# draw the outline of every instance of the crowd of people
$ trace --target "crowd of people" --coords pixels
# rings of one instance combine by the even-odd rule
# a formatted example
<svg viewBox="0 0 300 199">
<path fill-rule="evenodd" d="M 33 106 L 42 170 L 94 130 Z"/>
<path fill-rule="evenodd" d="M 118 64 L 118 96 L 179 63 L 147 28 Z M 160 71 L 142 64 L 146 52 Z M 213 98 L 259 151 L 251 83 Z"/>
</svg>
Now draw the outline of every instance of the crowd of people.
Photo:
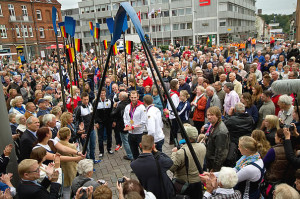
<svg viewBox="0 0 300 199">
<path fill-rule="evenodd" d="M 125 149 L 125 158 L 139 181 L 125 177 L 117 181 L 118 198 L 170 199 L 175 198 L 233 198 L 255 199 L 262 198 L 300 198 L 300 135 L 299 110 L 296 104 L 298 96 L 274 93 L 270 86 L 276 81 L 299 79 L 300 53 L 300 45 L 290 41 L 278 42 L 259 51 L 250 45 L 242 49 L 228 47 L 222 50 L 217 47 L 198 46 L 190 47 L 181 47 L 178 41 L 163 53 L 159 47 L 151 50 L 162 79 L 155 73 L 142 48 L 136 48 L 132 55 L 127 55 L 127 63 L 125 63 L 124 52 L 119 52 L 109 66 L 107 74 L 102 74 L 104 66 L 101 60 L 107 60 L 105 51 L 98 60 L 92 50 L 77 56 L 77 70 L 71 69 L 63 52 L 60 52 L 61 64 L 55 51 L 45 59 L 37 58 L 26 64 L 2 61 L 0 67 L 0 75 L 6 102 L 12 137 L 14 144 L 6 146 L 0 160 L 1 175 L 0 180 L 0 198 L 11 198 L 18 194 L 19 198 L 79 198 L 112 199 L 112 192 L 107 183 L 100 180 L 93 180 L 94 164 L 100 163 L 104 156 L 113 156 L 115 152 Z M 10 182 L 12 174 L 5 172 L 12 149 L 16 151 L 20 183 L 15 185 Z M 186 142 L 190 142 L 204 173 L 200 173 Z M 164 153 L 164 143 L 173 146 L 170 157 Z M 171 103 L 166 98 L 168 92 L 176 110 L 172 109 Z M 105 82 L 104 88 L 99 88 L 102 77 Z M 86 142 L 87 148 L 86 153 L 82 154 L 82 149 Z M 167 128 L 171 129 L 168 139 L 165 134 Z M 94 126 L 91 132 L 87 132 L 90 125 Z M 179 121 L 183 123 L 185 130 L 181 129 Z M 95 153 L 95 148 L 99 146 L 99 153 Z M 60 77 L 59 66 L 63 70 Z M 168 170 L 174 175 L 171 179 Z M 167 88 L 165 92 L 162 83 Z M 175 117 L 177 111 L 179 118 Z M 100 97 L 96 99 L 98 92 Z"/>
</svg>

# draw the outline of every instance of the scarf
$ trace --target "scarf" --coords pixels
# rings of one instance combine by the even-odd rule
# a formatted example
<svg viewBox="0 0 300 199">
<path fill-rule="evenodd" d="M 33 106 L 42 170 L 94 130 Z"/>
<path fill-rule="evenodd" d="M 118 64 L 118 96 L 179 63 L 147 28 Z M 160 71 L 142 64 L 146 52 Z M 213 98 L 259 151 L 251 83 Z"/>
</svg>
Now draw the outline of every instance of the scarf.
<svg viewBox="0 0 300 199">
<path fill-rule="evenodd" d="M 180 95 L 179 92 L 171 89 L 170 92 L 170 96 L 171 98 L 173 94 L 177 94 L 179 98 Z"/>
<path fill-rule="evenodd" d="M 24 107 L 22 105 L 21 108 L 16 107 L 14 108 L 22 114 L 25 114 L 26 111 Z"/>
<path fill-rule="evenodd" d="M 257 151 L 255 154 L 251 156 L 247 156 L 243 155 L 237 162 L 235 168 L 236 170 L 237 168 L 237 171 L 241 170 L 242 168 L 252 163 L 257 161 L 257 160 L 261 159 L 261 157 L 259 153 Z"/>
</svg>

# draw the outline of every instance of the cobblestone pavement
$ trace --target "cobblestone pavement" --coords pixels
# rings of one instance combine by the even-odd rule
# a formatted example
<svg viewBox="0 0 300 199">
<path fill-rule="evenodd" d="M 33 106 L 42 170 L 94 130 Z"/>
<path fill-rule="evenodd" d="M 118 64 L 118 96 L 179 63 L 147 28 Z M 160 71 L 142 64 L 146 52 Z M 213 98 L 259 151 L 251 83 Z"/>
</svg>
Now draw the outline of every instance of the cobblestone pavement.
<svg viewBox="0 0 300 199">
<path fill-rule="evenodd" d="M 130 161 L 123 159 L 123 157 L 126 154 L 124 148 L 121 148 L 120 150 L 111 155 L 109 154 L 105 151 L 104 155 L 101 162 L 93 166 L 96 170 L 94 173 L 93 178 L 98 180 L 99 179 L 103 179 L 107 182 L 113 193 L 113 199 L 118 199 L 118 192 L 116 188 L 116 185 L 118 178 L 122 178 L 124 176 L 135 179 L 137 179 L 134 173 L 131 173 L 132 170 L 130 166 Z M 170 156 L 171 155 L 171 151 L 174 146 L 173 145 L 169 145 L 169 128 L 165 126 L 164 130 L 165 136 L 165 141 L 163 147 L 163 152 L 168 155 Z M 98 158 L 99 154 L 99 152 L 98 143 L 96 146 L 96 158 Z M 112 149 L 116 148 L 115 147 L 115 144 L 114 135 L 113 138 L 113 145 Z M 172 176 L 171 172 L 167 172 L 169 176 Z"/>
</svg>

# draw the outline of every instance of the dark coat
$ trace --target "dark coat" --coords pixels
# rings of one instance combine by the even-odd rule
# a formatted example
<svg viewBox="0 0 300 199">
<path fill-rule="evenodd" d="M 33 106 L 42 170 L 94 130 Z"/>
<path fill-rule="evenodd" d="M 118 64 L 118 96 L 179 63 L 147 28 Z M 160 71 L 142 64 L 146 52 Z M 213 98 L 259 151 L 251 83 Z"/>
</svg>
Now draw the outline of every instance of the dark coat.
<svg viewBox="0 0 300 199">
<path fill-rule="evenodd" d="M 225 117 L 224 122 L 229 132 L 230 136 L 230 141 L 236 143 L 234 144 L 238 145 L 239 139 L 240 137 L 245 136 L 250 136 L 252 131 L 253 125 L 254 127 L 254 122 L 253 117 L 246 113 L 235 113 L 231 116 Z"/>
<path fill-rule="evenodd" d="M 300 158 L 299 158 L 296 156 L 295 156 L 292 145 L 291 140 L 285 140 L 284 143 L 284 148 L 287 160 L 296 168 L 300 168 Z"/>
<path fill-rule="evenodd" d="M 31 132 L 26 129 L 21 138 L 20 143 L 20 157 L 19 162 L 20 162 L 25 159 L 29 159 L 30 157 L 31 152 L 33 147 L 37 140 L 37 139 Z"/>
<path fill-rule="evenodd" d="M 124 123 L 123 116 L 125 108 L 130 102 L 128 99 L 126 100 L 124 100 L 119 103 L 117 107 L 113 109 L 111 113 L 111 117 L 112 117 L 114 122 L 116 122 L 115 131 L 119 132 L 124 130 L 123 129 L 125 128 Z"/>
<path fill-rule="evenodd" d="M 59 198 L 59 192 L 61 185 L 57 183 L 53 183 L 47 178 L 43 178 L 45 179 L 41 182 L 41 186 L 39 186 L 32 182 L 28 181 L 21 181 L 18 186 L 17 188 L 17 192 L 19 197 L 19 199 L 55 199 Z M 50 194 L 47 190 L 47 189 L 50 185 Z"/>
<path fill-rule="evenodd" d="M 157 198 L 167 198 L 162 196 L 164 196 L 163 185 L 160 179 L 158 172 L 158 170 L 154 156 L 150 153 L 143 153 L 139 155 L 139 156 L 136 160 L 131 163 L 131 167 L 138 179 L 141 184 L 145 189 L 146 190 L 152 192 L 156 197 Z M 163 153 L 158 152 L 157 157 L 158 155 L 158 160 L 161 170 L 164 185 L 167 192 L 167 193 L 170 197 L 174 195 L 174 190 L 173 185 L 167 174 L 167 170 L 169 170 L 173 164 L 173 162 L 170 157 L 169 157 Z"/>
</svg>

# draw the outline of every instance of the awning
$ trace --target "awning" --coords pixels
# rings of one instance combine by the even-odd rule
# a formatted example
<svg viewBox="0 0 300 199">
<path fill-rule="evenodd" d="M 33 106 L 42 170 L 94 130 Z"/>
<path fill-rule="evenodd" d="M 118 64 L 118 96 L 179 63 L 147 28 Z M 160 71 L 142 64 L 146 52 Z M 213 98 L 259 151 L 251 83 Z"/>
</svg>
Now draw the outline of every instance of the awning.
<svg viewBox="0 0 300 199">
<path fill-rule="evenodd" d="M 56 49 L 56 45 L 50 45 L 52 46 L 49 46 L 45 49 Z M 63 44 L 59 44 L 59 48 L 63 48 Z"/>
</svg>

